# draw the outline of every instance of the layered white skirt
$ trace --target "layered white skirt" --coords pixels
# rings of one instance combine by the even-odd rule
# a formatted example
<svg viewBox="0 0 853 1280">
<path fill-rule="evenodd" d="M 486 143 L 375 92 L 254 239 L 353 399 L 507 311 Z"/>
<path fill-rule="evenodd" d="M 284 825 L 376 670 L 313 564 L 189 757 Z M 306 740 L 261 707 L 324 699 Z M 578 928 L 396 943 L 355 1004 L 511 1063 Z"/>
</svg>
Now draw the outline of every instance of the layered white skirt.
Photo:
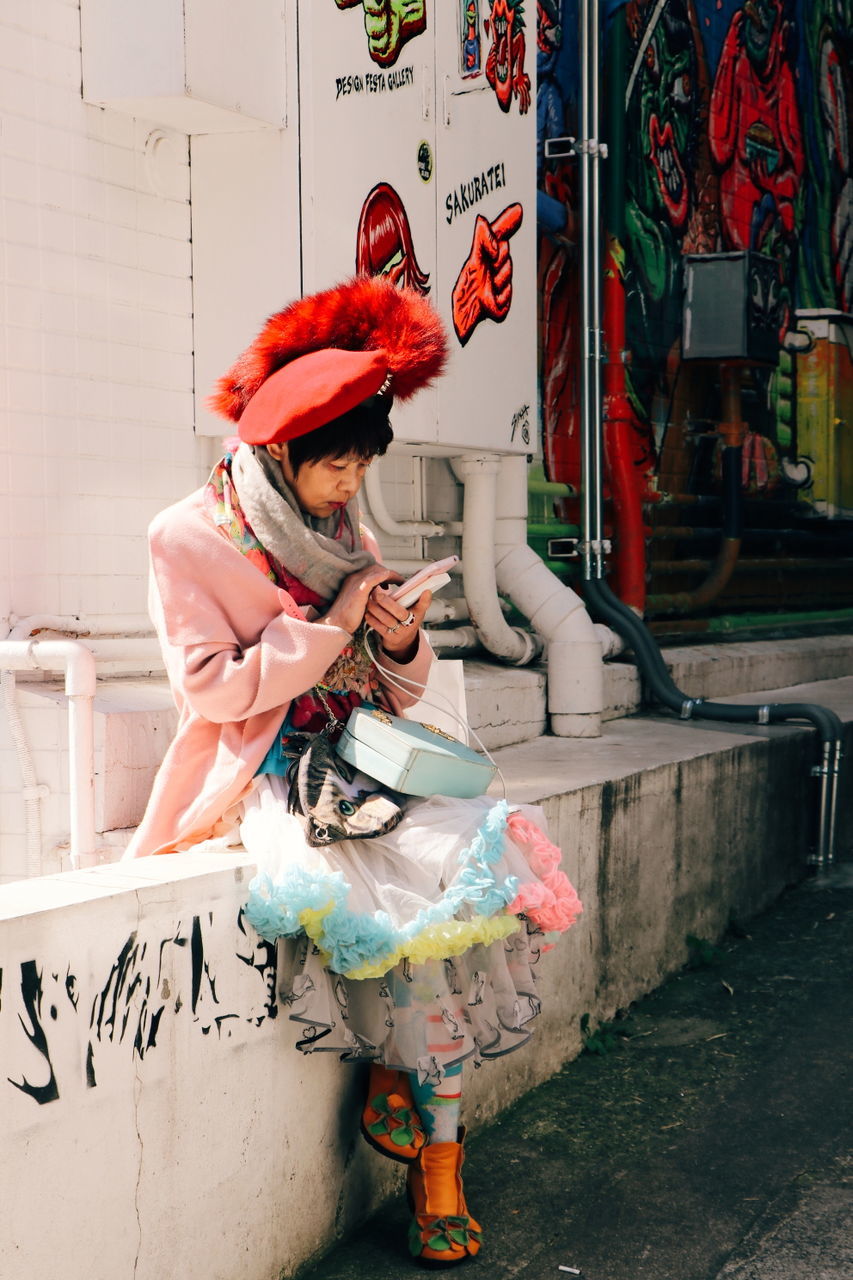
<svg viewBox="0 0 853 1280">
<path fill-rule="evenodd" d="M 331 1050 L 347 1058 L 379 1061 L 437 1081 L 453 1063 L 501 1055 L 525 1043 L 541 1004 L 536 991 L 536 969 L 550 936 L 571 926 L 581 909 L 576 893 L 559 867 L 560 853 L 545 834 L 542 810 L 482 797 L 470 800 L 448 798 L 410 799 L 402 822 L 387 835 L 312 847 L 306 841 L 301 820 L 287 810 L 287 784 L 281 776 L 261 775 L 243 806 L 240 839 L 258 865 L 246 909 L 247 920 L 268 940 L 285 939 L 280 995 L 299 1031 L 297 1046 L 304 1051 Z"/>
</svg>

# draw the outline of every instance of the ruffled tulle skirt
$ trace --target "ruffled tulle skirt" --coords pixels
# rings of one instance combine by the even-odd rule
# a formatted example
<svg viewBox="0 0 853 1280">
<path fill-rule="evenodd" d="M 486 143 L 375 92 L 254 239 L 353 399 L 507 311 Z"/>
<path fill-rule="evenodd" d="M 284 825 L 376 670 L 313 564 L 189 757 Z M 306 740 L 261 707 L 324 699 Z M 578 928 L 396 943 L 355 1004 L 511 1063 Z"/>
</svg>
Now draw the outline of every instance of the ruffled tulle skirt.
<svg viewBox="0 0 853 1280">
<path fill-rule="evenodd" d="M 349 1059 L 375 1060 L 437 1081 L 456 1062 L 502 1055 L 526 1042 L 539 1007 L 535 969 L 552 936 L 571 926 L 581 909 L 576 893 L 559 866 L 560 852 L 545 835 L 542 811 L 484 797 L 468 800 L 439 797 L 408 801 L 406 816 L 391 833 L 367 840 L 345 840 L 318 848 L 307 845 L 300 818 L 287 812 L 287 784 L 281 777 L 262 775 L 243 805 L 241 841 L 258 865 L 245 912 L 249 921 L 266 940 L 285 939 L 280 997 L 299 1028 L 297 1046 L 305 1051 L 332 1050 Z"/>
</svg>

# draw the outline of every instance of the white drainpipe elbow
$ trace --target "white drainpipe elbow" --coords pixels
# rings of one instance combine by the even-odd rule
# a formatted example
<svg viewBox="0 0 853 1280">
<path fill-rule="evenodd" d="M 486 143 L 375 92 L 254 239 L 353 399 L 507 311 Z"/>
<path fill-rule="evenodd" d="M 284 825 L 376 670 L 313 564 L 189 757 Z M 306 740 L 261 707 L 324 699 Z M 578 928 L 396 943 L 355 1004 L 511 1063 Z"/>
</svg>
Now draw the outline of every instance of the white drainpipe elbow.
<svg viewBox="0 0 853 1280">
<path fill-rule="evenodd" d="M 492 654 L 513 665 L 526 665 L 536 657 L 541 650 L 536 638 L 520 628 L 510 626 L 504 618 L 499 599 L 495 565 L 496 484 L 501 468 L 501 459 L 496 455 L 466 455 L 450 459 L 453 471 L 464 486 L 462 553 L 463 586 L 471 620 L 481 643 Z"/>
<path fill-rule="evenodd" d="M 379 472 L 374 468 L 368 468 L 365 474 L 364 487 L 371 515 L 379 529 L 390 536 L 409 537 L 416 536 L 427 537 L 442 536 L 445 532 L 445 526 L 431 521 L 398 521 L 391 516 L 383 497 Z"/>
<path fill-rule="evenodd" d="M 552 732 L 557 736 L 576 737 L 598 737 L 601 732 L 601 717 L 604 704 L 602 642 L 580 598 L 554 575 L 530 547 L 521 545 L 501 551 L 497 569 L 498 586 L 507 594 L 545 640 L 548 671 L 548 707 Z"/>
<path fill-rule="evenodd" d="M 614 630 L 601 623 L 595 623 L 594 628 L 602 646 L 602 656 L 604 660 L 622 654 L 628 647 L 625 639 Z"/>
</svg>

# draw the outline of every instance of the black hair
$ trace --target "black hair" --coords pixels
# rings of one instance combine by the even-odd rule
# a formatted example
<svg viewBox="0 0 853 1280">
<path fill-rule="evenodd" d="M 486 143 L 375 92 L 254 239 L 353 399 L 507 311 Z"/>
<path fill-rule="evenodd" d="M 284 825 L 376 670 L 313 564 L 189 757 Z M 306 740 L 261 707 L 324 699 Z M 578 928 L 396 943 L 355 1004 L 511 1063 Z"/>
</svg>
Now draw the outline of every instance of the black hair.
<svg viewBox="0 0 853 1280">
<path fill-rule="evenodd" d="M 288 442 L 287 446 L 290 464 L 295 477 L 305 463 L 318 461 L 324 458 L 336 459 L 352 454 L 364 460 L 384 455 L 393 438 L 393 432 L 389 420 L 392 398 L 387 396 L 373 396 L 349 411 L 318 428 Z"/>
</svg>

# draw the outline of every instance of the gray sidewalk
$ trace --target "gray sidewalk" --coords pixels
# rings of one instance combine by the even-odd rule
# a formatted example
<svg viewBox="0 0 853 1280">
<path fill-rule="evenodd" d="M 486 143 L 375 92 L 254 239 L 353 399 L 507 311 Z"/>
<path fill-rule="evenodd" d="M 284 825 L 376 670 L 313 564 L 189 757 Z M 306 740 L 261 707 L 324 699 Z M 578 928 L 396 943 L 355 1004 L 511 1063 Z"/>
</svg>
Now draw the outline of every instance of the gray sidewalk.
<svg viewBox="0 0 853 1280">
<path fill-rule="evenodd" d="M 577 1273 L 584 1280 L 849 1280 L 853 1274 L 853 868 L 845 862 L 823 882 L 805 881 L 758 919 L 736 925 L 718 947 L 696 946 L 694 964 L 595 1036 L 593 1045 L 606 1053 L 586 1053 L 468 1141 L 465 1192 L 485 1232 L 484 1250 L 459 1273 L 497 1280 L 557 1280 Z M 401 1198 L 299 1280 L 403 1280 L 419 1273 L 405 1251 L 407 1211 Z"/>
</svg>

